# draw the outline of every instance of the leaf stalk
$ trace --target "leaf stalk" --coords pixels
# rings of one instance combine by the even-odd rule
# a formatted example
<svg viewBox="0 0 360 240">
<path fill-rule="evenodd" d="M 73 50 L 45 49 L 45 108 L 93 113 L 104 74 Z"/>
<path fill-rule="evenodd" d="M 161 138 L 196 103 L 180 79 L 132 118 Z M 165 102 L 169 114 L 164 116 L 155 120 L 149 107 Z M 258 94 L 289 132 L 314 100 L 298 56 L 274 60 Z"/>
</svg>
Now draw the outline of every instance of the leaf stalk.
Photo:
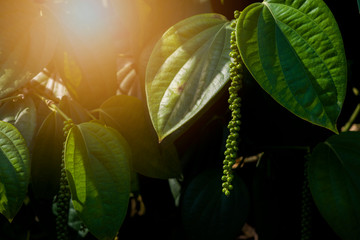
<svg viewBox="0 0 360 240">
<path fill-rule="evenodd" d="M 349 131 L 355 120 L 359 114 L 360 112 L 360 102 L 356 107 L 349 120 L 342 128 L 342 132 L 344 132 Z"/>
</svg>

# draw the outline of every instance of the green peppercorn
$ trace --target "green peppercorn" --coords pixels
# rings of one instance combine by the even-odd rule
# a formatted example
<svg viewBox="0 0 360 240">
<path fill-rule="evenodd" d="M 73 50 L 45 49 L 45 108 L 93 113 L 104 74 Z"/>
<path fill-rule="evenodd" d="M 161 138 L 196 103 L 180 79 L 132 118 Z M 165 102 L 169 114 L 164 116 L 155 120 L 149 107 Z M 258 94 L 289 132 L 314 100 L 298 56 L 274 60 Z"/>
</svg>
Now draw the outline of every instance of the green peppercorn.
<svg viewBox="0 0 360 240">
<path fill-rule="evenodd" d="M 232 119 L 228 122 L 228 128 L 230 133 L 226 141 L 226 149 L 224 152 L 225 159 L 223 162 L 223 175 L 221 179 L 223 182 L 222 187 L 222 191 L 226 196 L 230 196 L 230 190 L 234 189 L 231 183 L 233 179 L 232 168 L 236 160 L 239 142 L 239 134 L 241 122 L 241 115 L 240 111 L 241 103 L 241 99 L 239 95 L 239 91 L 242 87 L 243 71 L 243 66 L 240 54 L 237 46 L 236 39 L 236 34 L 234 29 L 231 33 L 230 42 L 230 47 L 231 51 L 229 55 L 231 59 L 230 68 L 230 77 L 231 83 L 229 89 L 229 97 L 228 101 L 229 105 L 229 109 L 231 112 Z M 237 21 L 240 15 L 240 11 L 235 11 L 234 14 L 235 20 L 231 22 L 231 27 L 235 29 Z"/>
<path fill-rule="evenodd" d="M 69 207 L 70 193 L 66 176 L 64 157 L 65 159 L 65 141 L 62 153 L 62 160 L 60 166 L 61 167 L 60 174 L 60 184 L 58 193 L 56 197 L 57 208 L 56 225 L 57 240 L 68 240 L 68 225 Z M 65 120 L 64 122 L 63 133 L 66 138 L 70 130 L 74 126 L 72 120 Z"/>
</svg>

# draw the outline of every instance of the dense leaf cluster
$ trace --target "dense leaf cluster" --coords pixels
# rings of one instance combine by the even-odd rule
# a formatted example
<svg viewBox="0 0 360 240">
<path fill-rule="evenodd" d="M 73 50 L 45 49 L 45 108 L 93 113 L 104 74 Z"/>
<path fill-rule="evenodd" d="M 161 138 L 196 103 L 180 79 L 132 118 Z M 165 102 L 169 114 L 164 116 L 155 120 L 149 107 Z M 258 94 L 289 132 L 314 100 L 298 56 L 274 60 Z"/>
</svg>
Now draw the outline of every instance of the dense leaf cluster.
<svg viewBox="0 0 360 240">
<path fill-rule="evenodd" d="M 343 42 L 337 22 L 326 4 L 320 0 L 266 0 L 250 4 L 242 12 L 236 11 L 232 23 L 222 15 L 215 13 L 195 14 L 194 10 L 189 11 L 188 18 L 178 15 L 170 27 L 158 19 L 159 29 L 156 36 L 151 36 L 149 28 L 137 29 L 140 33 L 128 36 L 134 41 L 136 56 L 130 56 L 120 47 L 119 33 L 112 28 L 125 16 L 148 26 L 147 17 L 161 14 L 152 1 L 136 1 L 136 10 L 145 16 L 138 19 L 122 9 L 131 9 L 131 1 L 85 1 L 51 1 L 5 0 L 0 3 L 0 213 L 11 222 L 20 210 L 24 202 L 55 202 L 57 217 L 55 221 L 58 239 L 69 239 L 71 226 L 78 235 L 85 228 L 95 237 L 102 240 L 113 239 L 127 216 L 130 196 L 139 193 L 138 175 L 154 178 L 164 179 L 184 177 L 181 201 L 183 224 L 188 238 L 205 239 L 234 238 L 239 235 L 250 211 L 248 192 L 238 173 L 244 164 L 272 154 L 273 149 L 305 149 L 310 158 L 304 174 L 309 178 L 304 186 L 303 227 L 303 239 L 310 235 L 305 217 L 312 214 L 304 204 L 314 200 L 321 214 L 337 234 L 345 239 L 356 239 L 360 237 L 359 219 L 360 209 L 352 203 L 359 201 L 360 172 L 358 160 L 360 156 L 359 134 L 355 132 L 340 133 L 337 122 L 345 101 L 347 86 L 347 65 Z M 245 124 L 242 112 L 249 85 L 258 85 L 261 93 L 294 118 L 315 128 L 319 126 L 331 137 L 305 146 L 256 146 L 249 150 L 243 147 L 257 144 L 248 142 L 245 134 L 256 130 L 239 131 Z M 191 136 L 183 146 L 180 140 L 195 126 L 205 129 L 220 118 L 226 133 L 220 147 L 225 156 L 215 157 L 217 171 L 205 171 L 201 174 L 187 174 L 189 162 L 201 161 L 190 157 L 197 147 L 191 147 Z M 221 117 L 212 112 L 223 98 L 228 98 L 227 107 L 221 106 Z M 359 112 L 359 106 L 349 121 L 350 126 Z M 140 58 L 137 66 L 126 58 Z M 75 228 L 70 219 L 76 219 L 79 223 Z M 179 7 L 185 5 L 184 1 L 175 1 Z M 138 53 L 139 45 L 145 48 L 144 52 Z M 168 11 L 169 16 L 180 11 Z M 117 63 L 120 67 L 116 75 Z"/>
</svg>

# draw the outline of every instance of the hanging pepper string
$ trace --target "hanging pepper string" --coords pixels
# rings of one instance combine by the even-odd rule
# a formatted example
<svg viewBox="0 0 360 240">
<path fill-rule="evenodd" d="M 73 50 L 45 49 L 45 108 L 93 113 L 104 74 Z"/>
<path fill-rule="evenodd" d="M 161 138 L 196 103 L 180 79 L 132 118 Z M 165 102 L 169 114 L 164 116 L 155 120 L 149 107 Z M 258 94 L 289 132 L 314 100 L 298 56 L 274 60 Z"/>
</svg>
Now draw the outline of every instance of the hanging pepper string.
<svg viewBox="0 0 360 240">
<path fill-rule="evenodd" d="M 233 176 L 234 178 L 232 168 L 234 164 L 237 157 L 239 143 L 240 141 L 239 134 L 241 122 L 241 115 L 240 111 L 241 103 L 241 98 L 239 95 L 239 91 L 242 87 L 243 74 L 243 66 L 240 54 L 237 46 L 236 39 L 236 33 L 234 29 L 231 34 L 230 45 L 231 47 L 231 51 L 229 55 L 231 57 L 230 70 L 230 76 L 231 84 L 229 88 L 229 97 L 228 101 L 232 119 L 229 121 L 228 128 L 230 133 L 226 141 L 226 149 L 224 154 L 225 158 L 223 163 L 222 190 L 226 196 L 230 196 L 230 192 L 233 188 L 232 184 Z M 231 23 L 231 27 L 235 29 L 237 20 L 240 15 L 240 11 L 235 11 L 234 14 L 235 20 Z"/>
<path fill-rule="evenodd" d="M 65 165 L 65 141 L 64 144 L 61 164 L 60 181 L 60 185 L 56 200 L 57 206 L 56 228 L 57 238 L 59 240 L 65 240 L 69 239 L 68 236 L 68 227 L 69 207 L 70 193 L 68 183 L 66 176 Z M 66 138 L 70 130 L 74 125 L 71 119 L 69 119 L 64 121 L 64 126 L 63 131 L 65 138 Z"/>
</svg>

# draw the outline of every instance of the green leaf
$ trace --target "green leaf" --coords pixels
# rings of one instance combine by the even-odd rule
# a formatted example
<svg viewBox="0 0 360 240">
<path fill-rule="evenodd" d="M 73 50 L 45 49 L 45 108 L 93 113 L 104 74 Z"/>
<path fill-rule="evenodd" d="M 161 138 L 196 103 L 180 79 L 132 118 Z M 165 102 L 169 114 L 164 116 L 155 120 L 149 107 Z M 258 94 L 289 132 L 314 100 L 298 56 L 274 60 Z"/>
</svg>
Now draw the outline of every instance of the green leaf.
<svg viewBox="0 0 360 240">
<path fill-rule="evenodd" d="M 57 193 L 59 188 L 60 171 L 60 167 L 62 155 L 63 143 L 65 140 L 62 129 L 63 125 L 62 119 L 54 112 L 50 112 L 41 125 L 34 139 L 34 144 L 32 152 L 31 182 L 31 184 L 35 197 L 42 199 L 53 199 Z"/>
<path fill-rule="evenodd" d="M 338 135 L 332 136 L 326 141 L 317 145 L 313 151 L 309 163 L 308 172 L 310 189 L 317 207 L 322 215 L 336 233 L 344 240 L 360 239 L 360 208 L 358 203 L 360 200 L 360 132 L 345 132 Z"/>
<path fill-rule="evenodd" d="M 15 1 L 9 0 L 4 0 L 0 2 L 0 98 L 10 94 L 19 88 L 23 86 L 44 68 L 48 64 L 52 57 L 57 43 L 57 33 L 54 29 L 54 20 L 50 13 L 44 8 L 40 14 L 38 6 L 27 0 L 19 0 Z"/>
<path fill-rule="evenodd" d="M 0 107 L 0 118 L 2 121 L 10 123 L 16 127 L 22 135 L 26 141 L 29 147 L 31 143 L 35 132 L 37 118 L 36 120 L 36 108 L 34 102 L 30 96 L 26 96 L 24 99 L 20 99 L 16 101 L 8 101 Z"/>
<path fill-rule="evenodd" d="M 206 170 L 193 179 L 185 190 L 181 206 L 181 211 L 184 228 L 190 239 L 211 239 L 215 240 L 222 239 L 234 239 L 241 234 L 242 227 L 246 220 L 248 214 L 250 201 L 248 192 L 245 184 L 240 178 L 235 175 L 233 182 L 234 188 L 228 198 L 222 191 L 221 172 L 214 170 Z"/>
<path fill-rule="evenodd" d="M 114 238 L 126 215 L 130 190 L 130 170 L 128 162 L 131 154 L 127 143 L 117 131 L 94 122 L 88 122 L 74 126 L 71 130 L 67 138 L 65 148 L 65 166 L 72 196 L 73 205 L 79 216 L 88 228 L 91 233 L 99 239 L 105 240 Z"/>
<path fill-rule="evenodd" d="M 60 174 L 60 167 L 63 145 L 65 138 L 63 135 L 63 118 L 54 112 L 50 112 L 41 125 L 34 139 L 34 144 L 32 154 L 32 166 L 31 171 L 32 187 L 36 197 L 42 199 L 53 199 L 54 195 L 58 193 Z M 66 96 L 64 96 L 59 103 L 59 108 L 68 116 L 72 119 L 75 124 L 90 121 L 91 119 L 86 110 L 80 105 Z"/>
<path fill-rule="evenodd" d="M 149 60 L 146 75 L 146 93 L 147 101 L 152 123 L 158 136 L 160 142 L 167 136 L 185 125 L 185 124 L 199 116 L 207 108 L 227 82 L 229 78 L 229 67 L 230 37 L 231 29 L 226 18 L 218 14 L 201 14 L 186 19 L 169 28 L 155 46 Z"/>
<path fill-rule="evenodd" d="M 260 86 L 280 104 L 297 116 L 312 123 L 329 129 L 337 133 L 336 122 L 342 107 L 345 98 L 347 74 L 346 59 L 341 35 L 334 17 L 323 1 L 319 0 L 297 0 L 293 1 L 277 0 L 268 0 L 261 3 L 255 3 L 247 7 L 241 14 L 236 28 L 237 42 L 243 60 L 249 70 Z"/>
<path fill-rule="evenodd" d="M 63 96 L 59 104 L 60 109 L 68 116 L 70 117 L 75 124 L 77 124 L 85 122 L 92 120 L 88 111 L 75 101 L 71 99 L 67 96 Z"/>
<path fill-rule="evenodd" d="M 161 143 L 158 143 L 156 134 L 149 121 L 146 120 L 143 103 L 138 99 L 134 97 L 123 95 L 119 95 L 110 98 L 101 105 L 100 118 L 102 120 L 108 125 L 118 130 L 126 139 L 131 147 L 133 155 L 132 160 L 132 165 L 135 171 L 146 176 L 156 178 L 166 179 L 179 176 L 181 172 L 180 162 L 174 145 L 165 141 Z"/>
<path fill-rule="evenodd" d="M 68 225 L 77 232 L 77 234 L 83 238 L 85 238 L 85 237 L 89 231 L 84 225 L 84 224 L 79 217 L 72 203 L 73 202 L 70 202 L 69 211 L 69 216 Z"/>
<path fill-rule="evenodd" d="M 11 222 L 21 207 L 27 192 L 30 174 L 30 160 L 28 148 L 24 139 L 19 132 L 12 124 L 0 121 L 0 213 L 4 215 Z"/>
</svg>

